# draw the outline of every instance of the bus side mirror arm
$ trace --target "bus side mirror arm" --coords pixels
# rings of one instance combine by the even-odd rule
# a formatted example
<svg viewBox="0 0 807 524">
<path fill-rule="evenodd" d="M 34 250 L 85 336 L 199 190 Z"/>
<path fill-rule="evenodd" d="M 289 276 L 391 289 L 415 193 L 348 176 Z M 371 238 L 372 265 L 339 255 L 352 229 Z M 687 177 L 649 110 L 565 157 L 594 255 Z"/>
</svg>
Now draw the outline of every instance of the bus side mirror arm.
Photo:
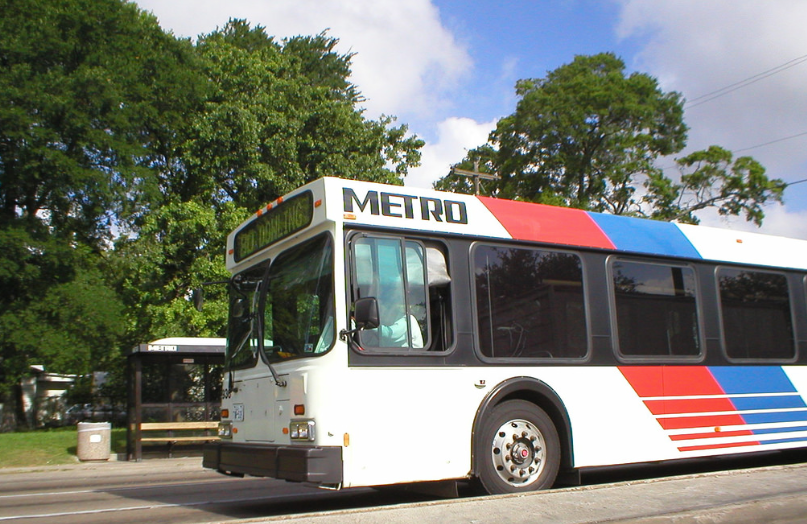
<svg viewBox="0 0 807 524">
<path fill-rule="evenodd" d="M 230 280 L 222 280 L 220 281 L 202 282 L 199 287 L 195 288 L 191 290 L 191 297 L 194 304 L 195 309 L 200 312 L 203 310 L 204 298 L 204 287 L 211 285 L 230 284 Z"/>
</svg>

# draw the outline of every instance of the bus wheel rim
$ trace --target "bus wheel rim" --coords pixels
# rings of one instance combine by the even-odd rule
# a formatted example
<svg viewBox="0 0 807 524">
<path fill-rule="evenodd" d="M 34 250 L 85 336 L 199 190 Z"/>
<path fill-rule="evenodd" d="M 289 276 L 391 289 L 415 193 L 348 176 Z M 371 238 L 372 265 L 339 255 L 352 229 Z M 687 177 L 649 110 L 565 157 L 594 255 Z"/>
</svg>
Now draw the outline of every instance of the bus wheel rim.
<svg viewBox="0 0 807 524">
<path fill-rule="evenodd" d="M 537 427 L 527 420 L 518 419 L 509 421 L 500 426 L 493 436 L 491 452 L 495 470 L 501 479 L 506 483 L 515 487 L 522 487 L 536 481 L 540 476 L 544 468 L 545 458 L 545 447 L 543 435 Z"/>
</svg>

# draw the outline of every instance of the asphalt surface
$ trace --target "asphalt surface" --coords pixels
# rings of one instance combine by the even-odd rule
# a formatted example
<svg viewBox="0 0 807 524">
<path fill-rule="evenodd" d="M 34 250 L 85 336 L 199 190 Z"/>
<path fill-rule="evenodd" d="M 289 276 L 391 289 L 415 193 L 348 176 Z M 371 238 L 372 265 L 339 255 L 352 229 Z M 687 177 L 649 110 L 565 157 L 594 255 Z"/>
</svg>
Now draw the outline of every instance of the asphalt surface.
<svg viewBox="0 0 807 524">
<path fill-rule="evenodd" d="M 342 523 L 378 524 L 403 523 L 480 524 L 505 522 L 512 523 L 590 524 L 601 523 L 651 524 L 664 523 L 686 524 L 693 523 L 770 523 L 791 524 L 807 522 L 807 462 L 754 468 L 681 475 L 673 477 L 628 481 L 553 490 L 522 495 L 482 497 L 395 504 L 385 506 L 267 517 L 214 520 L 229 523 L 237 522 Z M 183 476 L 200 474 L 199 458 L 151 460 L 138 463 L 115 462 L 29 469 L 0 469 L 0 487 L 4 482 L 58 482 L 58 476 L 104 478 L 113 481 L 134 476 L 157 476 L 166 472 L 184 472 Z M 322 490 L 314 490 L 310 496 L 314 496 Z M 311 509 L 316 510 L 318 505 L 312 502 Z"/>
</svg>

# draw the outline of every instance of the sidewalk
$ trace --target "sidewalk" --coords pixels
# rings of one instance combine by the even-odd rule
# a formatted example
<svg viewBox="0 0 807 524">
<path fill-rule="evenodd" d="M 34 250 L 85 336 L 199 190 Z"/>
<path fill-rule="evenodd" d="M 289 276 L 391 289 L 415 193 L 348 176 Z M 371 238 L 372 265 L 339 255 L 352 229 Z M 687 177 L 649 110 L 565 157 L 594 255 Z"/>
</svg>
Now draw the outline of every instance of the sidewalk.
<svg viewBox="0 0 807 524">
<path fill-rule="evenodd" d="M 245 520 L 237 522 L 275 522 L 317 524 L 419 524 L 437 522 L 444 524 L 497 524 L 503 522 L 514 524 L 599 524 L 603 523 L 640 524 L 754 524 L 772 522 L 780 524 L 800 524 L 807 521 L 807 463 L 746 470 L 740 470 L 562 489 L 521 495 L 511 495 L 440 501 L 398 506 L 292 516 Z"/>
</svg>

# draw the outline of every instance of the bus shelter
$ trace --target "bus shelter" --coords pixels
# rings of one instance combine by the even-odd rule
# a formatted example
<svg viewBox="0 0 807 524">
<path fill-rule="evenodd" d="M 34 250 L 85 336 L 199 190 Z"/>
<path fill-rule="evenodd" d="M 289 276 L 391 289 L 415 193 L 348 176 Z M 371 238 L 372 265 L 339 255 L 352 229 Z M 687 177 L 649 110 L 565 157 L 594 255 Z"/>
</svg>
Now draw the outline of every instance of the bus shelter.
<svg viewBox="0 0 807 524">
<path fill-rule="evenodd" d="M 167 338 L 136 346 L 128 356 L 128 399 L 127 460 L 141 460 L 144 442 L 163 445 L 148 447 L 155 450 L 171 452 L 173 445 L 178 443 L 201 444 L 211 432 L 212 423 L 220 419 L 220 411 L 225 343 L 224 338 Z M 148 431 L 156 428 L 159 432 Z"/>
</svg>

